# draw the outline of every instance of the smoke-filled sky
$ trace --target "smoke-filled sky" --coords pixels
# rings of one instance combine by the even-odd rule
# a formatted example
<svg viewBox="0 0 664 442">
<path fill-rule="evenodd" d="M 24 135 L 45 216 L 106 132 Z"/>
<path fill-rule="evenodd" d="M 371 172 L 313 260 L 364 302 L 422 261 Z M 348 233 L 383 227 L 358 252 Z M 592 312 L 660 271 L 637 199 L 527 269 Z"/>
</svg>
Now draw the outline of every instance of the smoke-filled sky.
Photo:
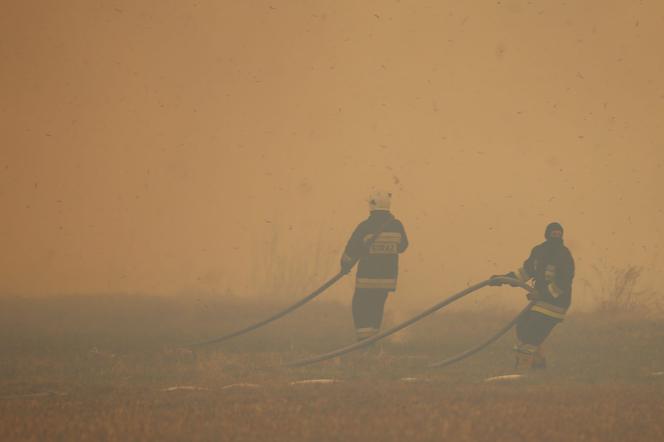
<svg viewBox="0 0 664 442">
<path fill-rule="evenodd" d="M 545 223 L 559 219 L 578 265 L 577 288 L 614 266 L 643 265 L 646 285 L 662 283 L 664 202 L 664 4 L 660 1 L 390 1 L 28 0 L 3 4 L 0 25 L 0 294 L 109 293 L 208 293 L 297 297 L 337 272 L 339 255 L 353 227 L 367 215 L 366 197 L 373 188 L 394 192 L 393 210 L 408 230 L 412 247 L 402 256 L 398 296 L 420 304 L 496 273 L 517 268 L 533 246 L 542 240 Z M 349 279 L 336 289 L 337 299 L 348 299 L 353 282 Z"/>
</svg>

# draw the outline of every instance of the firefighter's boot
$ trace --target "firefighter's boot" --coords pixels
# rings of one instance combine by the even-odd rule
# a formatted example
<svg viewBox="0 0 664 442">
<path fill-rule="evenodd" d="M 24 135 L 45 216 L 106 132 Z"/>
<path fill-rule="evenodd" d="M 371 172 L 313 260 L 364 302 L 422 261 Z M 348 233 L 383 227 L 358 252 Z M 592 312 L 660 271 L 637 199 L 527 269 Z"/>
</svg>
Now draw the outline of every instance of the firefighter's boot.
<svg viewBox="0 0 664 442">
<path fill-rule="evenodd" d="M 373 336 L 378 333 L 379 329 L 372 327 L 359 327 L 361 328 L 356 328 L 356 338 L 358 342 L 363 341 Z"/>
<path fill-rule="evenodd" d="M 519 343 L 514 347 L 515 355 L 515 370 L 519 372 L 525 372 L 530 370 L 533 368 L 534 360 L 534 355 L 536 351 L 536 346 L 531 345 L 527 344 Z"/>
<path fill-rule="evenodd" d="M 542 370 L 546 369 L 547 364 L 545 355 L 544 354 L 541 346 L 538 346 L 536 350 L 533 355 L 532 369 L 535 370 Z"/>
</svg>

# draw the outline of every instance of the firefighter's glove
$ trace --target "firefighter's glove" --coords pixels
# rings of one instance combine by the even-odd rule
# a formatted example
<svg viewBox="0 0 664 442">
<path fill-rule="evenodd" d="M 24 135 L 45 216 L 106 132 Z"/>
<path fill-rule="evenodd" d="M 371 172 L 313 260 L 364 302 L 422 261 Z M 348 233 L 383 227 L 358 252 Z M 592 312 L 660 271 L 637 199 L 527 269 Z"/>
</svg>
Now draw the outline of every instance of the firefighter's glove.
<svg viewBox="0 0 664 442">
<path fill-rule="evenodd" d="M 348 274 L 352 269 L 355 263 L 355 260 L 346 255 L 344 255 L 341 260 L 340 265 L 340 272 L 343 274 Z"/>
<path fill-rule="evenodd" d="M 514 272 L 510 272 L 503 276 L 505 277 L 513 279 L 518 279 L 516 273 Z M 514 283 L 508 283 L 510 286 L 515 287 L 519 287 L 519 285 Z"/>
<path fill-rule="evenodd" d="M 513 272 L 508 272 L 510 273 L 499 275 L 492 275 L 490 279 L 492 280 L 489 283 L 490 286 L 500 286 L 504 284 L 508 284 L 513 287 L 518 287 L 518 285 L 517 284 L 498 281 L 494 281 L 495 278 L 509 278 L 516 279 L 516 274 Z"/>
<path fill-rule="evenodd" d="M 493 275 L 489 278 L 490 280 L 488 284 L 490 286 L 500 286 L 504 284 L 504 282 L 496 280 L 496 278 L 500 278 L 506 276 L 504 275 Z"/>
</svg>

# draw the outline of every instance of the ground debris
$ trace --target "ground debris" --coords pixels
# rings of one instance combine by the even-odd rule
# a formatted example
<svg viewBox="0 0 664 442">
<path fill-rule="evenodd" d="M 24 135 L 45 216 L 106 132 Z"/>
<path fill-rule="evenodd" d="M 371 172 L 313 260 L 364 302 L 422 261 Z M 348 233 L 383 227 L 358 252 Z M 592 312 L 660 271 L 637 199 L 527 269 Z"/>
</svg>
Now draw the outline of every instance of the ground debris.
<svg viewBox="0 0 664 442">
<path fill-rule="evenodd" d="M 525 375 L 523 374 L 509 374 L 507 375 L 502 375 L 490 377 L 485 379 L 484 382 L 509 381 L 513 381 L 521 379 L 525 377 Z"/>
<path fill-rule="evenodd" d="M 304 380 L 294 381 L 290 383 L 291 386 L 298 385 L 302 385 L 323 384 L 330 384 L 342 382 L 342 381 L 335 379 L 306 379 L 308 380 Z"/>
<path fill-rule="evenodd" d="M 238 388 L 258 388 L 262 387 L 258 384 L 248 383 L 235 383 L 224 386 L 220 389 L 223 390 Z"/>
<path fill-rule="evenodd" d="M 162 389 L 161 391 L 167 392 L 180 391 L 211 391 L 211 389 L 210 388 L 197 386 L 186 385 L 184 386 L 174 386 Z"/>
<path fill-rule="evenodd" d="M 37 392 L 17 394 L 5 395 L 0 396 L 0 400 L 23 399 L 31 399 L 48 397 L 55 396 L 65 396 L 69 393 L 64 392 L 54 391 L 50 391 Z"/>
<path fill-rule="evenodd" d="M 429 379 L 424 378 L 410 377 L 403 377 L 399 379 L 401 381 L 410 383 L 423 382 L 429 382 Z"/>
</svg>

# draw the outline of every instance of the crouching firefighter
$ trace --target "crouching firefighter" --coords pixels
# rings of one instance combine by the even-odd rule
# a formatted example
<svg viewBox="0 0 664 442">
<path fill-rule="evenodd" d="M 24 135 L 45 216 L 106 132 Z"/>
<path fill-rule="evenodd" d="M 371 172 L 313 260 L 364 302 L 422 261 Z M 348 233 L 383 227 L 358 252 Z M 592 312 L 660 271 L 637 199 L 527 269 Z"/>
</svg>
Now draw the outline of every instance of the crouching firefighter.
<svg viewBox="0 0 664 442">
<path fill-rule="evenodd" d="M 501 275 L 494 275 L 514 278 L 524 282 L 534 279 L 535 294 L 528 294 L 528 299 L 535 301 L 534 306 L 516 324 L 517 343 L 514 348 L 516 357 L 515 368 L 519 370 L 541 369 L 546 367 L 546 360 L 542 352 L 542 344 L 556 325 L 563 320 L 571 302 L 572 283 L 575 272 L 575 265 L 571 252 L 563 243 L 563 227 L 558 223 L 554 222 L 547 226 L 545 232 L 546 241 L 534 247 L 530 255 L 521 268 L 516 271 Z M 489 283 L 494 286 L 502 283 Z"/>
<path fill-rule="evenodd" d="M 391 194 L 386 192 L 376 192 L 369 197 L 370 216 L 358 225 L 352 234 L 345 248 L 341 261 L 341 272 L 348 273 L 359 260 L 356 276 L 355 292 L 352 301 L 352 313 L 358 341 L 366 339 L 379 332 L 383 317 L 384 306 L 389 292 L 396 290 L 398 271 L 398 255 L 408 248 L 408 240 L 402 223 L 394 217 L 390 211 Z"/>
</svg>

